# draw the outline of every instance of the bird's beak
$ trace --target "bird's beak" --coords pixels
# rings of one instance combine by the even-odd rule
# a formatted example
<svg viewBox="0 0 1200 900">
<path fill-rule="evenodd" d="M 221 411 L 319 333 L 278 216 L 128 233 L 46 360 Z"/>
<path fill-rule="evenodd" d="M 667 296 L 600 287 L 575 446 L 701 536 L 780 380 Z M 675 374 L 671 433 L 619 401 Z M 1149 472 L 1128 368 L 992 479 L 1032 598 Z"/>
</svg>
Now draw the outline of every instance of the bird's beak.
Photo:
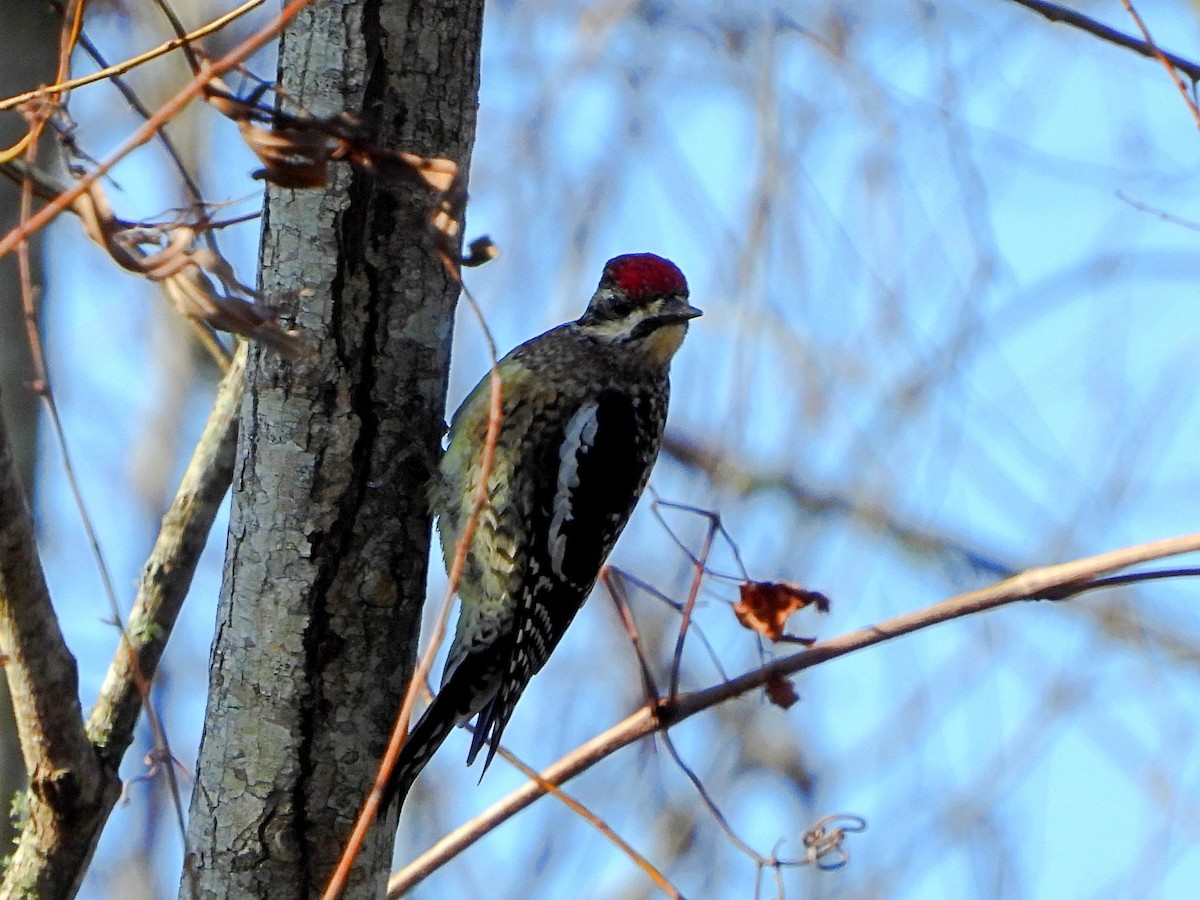
<svg viewBox="0 0 1200 900">
<path fill-rule="evenodd" d="M 669 306 L 665 306 L 660 314 L 655 318 L 664 323 L 683 322 L 703 315 L 701 310 L 688 304 L 685 300 L 681 299 Z"/>
</svg>

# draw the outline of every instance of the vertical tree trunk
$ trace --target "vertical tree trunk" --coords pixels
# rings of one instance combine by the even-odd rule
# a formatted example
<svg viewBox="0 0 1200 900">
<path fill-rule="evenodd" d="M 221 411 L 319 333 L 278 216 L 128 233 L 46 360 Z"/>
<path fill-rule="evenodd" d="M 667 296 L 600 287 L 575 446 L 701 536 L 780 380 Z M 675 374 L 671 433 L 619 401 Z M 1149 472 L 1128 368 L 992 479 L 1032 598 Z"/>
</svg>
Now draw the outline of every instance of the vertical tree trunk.
<svg viewBox="0 0 1200 900">
<path fill-rule="evenodd" d="M 296 311 L 295 324 L 314 342 L 317 360 L 292 364 L 259 347 L 251 354 L 223 586 L 211 663 L 209 701 L 191 811 L 182 896 L 305 897 L 320 893 L 368 789 L 411 668 L 425 586 L 429 533 L 425 488 L 443 428 L 446 375 L 457 286 L 437 261 L 422 227 L 425 197 L 395 196 L 362 172 L 340 169 L 325 190 L 269 190 L 261 251 L 262 286 L 269 301 Z M 475 126 L 482 0 L 390 2 L 316 2 L 288 30 L 280 50 L 280 82 L 287 95 L 318 114 L 354 111 L 383 145 L 456 160 L 465 173 Z M 381 896 L 393 841 L 390 829 L 377 828 L 367 840 L 346 896 Z"/>
<path fill-rule="evenodd" d="M 39 412 L 39 399 L 27 385 L 35 377 L 24 323 L 16 254 L 0 259 L 0 413 L 4 418 L 17 471 L 27 496 L 33 497 Z M 4 28 L 0 30 L 0 97 L 7 97 L 52 80 L 56 61 L 57 20 L 48 4 L 24 3 L 9 5 L 4 12 Z M 0 810 L 8 811 L 14 794 L 27 784 L 6 677 L 0 671 Z M 16 225 L 20 187 L 0 178 L 0 235 Z M 25 132 L 28 124 L 17 109 L 0 113 L 0 148 L 11 147 Z M 0 857 L 9 855 L 16 832 L 8 814 L 0 818 Z M 41 233 L 30 238 L 30 255 L 36 270 L 40 270 Z M 51 143 L 42 139 L 43 148 Z"/>
</svg>

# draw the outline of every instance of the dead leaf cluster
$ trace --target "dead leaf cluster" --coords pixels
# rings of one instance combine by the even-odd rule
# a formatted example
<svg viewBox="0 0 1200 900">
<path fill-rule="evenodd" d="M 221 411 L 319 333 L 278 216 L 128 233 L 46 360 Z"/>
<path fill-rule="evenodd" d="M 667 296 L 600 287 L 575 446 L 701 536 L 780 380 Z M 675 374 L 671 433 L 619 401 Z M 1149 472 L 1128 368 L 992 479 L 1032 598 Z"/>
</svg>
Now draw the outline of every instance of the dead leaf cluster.
<svg viewBox="0 0 1200 900">
<path fill-rule="evenodd" d="M 197 245 L 197 239 L 209 225 L 204 220 L 149 227 L 124 221 L 116 217 L 99 182 L 95 180 L 72 206 L 89 237 L 103 248 L 119 266 L 161 284 L 177 311 L 186 317 L 217 329 L 260 341 L 289 358 L 296 359 L 306 355 L 305 345 L 296 331 L 280 327 L 271 309 L 261 303 L 258 293 L 237 279 L 230 264 L 214 249 Z"/>
<path fill-rule="evenodd" d="M 827 596 L 789 583 L 752 581 L 746 580 L 739 585 L 740 599 L 732 608 L 740 624 L 774 642 L 811 645 L 816 639 L 785 634 L 784 629 L 790 615 L 812 605 L 818 612 L 827 613 L 830 605 Z M 791 680 L 782 675 L 774 675 L 765 683 L 764 690 L 769 701 L 786 710 L 800 698 Z"/>
</svg>

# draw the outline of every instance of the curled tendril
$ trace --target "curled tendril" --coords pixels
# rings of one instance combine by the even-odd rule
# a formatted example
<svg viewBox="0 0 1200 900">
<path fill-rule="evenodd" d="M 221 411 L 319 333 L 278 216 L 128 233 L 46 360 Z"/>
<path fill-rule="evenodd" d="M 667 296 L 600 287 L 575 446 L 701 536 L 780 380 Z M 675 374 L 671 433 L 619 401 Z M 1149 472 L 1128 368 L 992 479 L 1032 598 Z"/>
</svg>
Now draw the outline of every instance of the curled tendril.
<svg viewBox="0 0 1200 900">
<path fill-rule="evenodd" d="M 847 834 L 864 832 L 867 826 L 866 820 L 859 816 L 851 814 L 835 813 L 823 817 L 815 823 L 804 833 L 803 838 L 808 863 L 822 870 L 834 870 L 842 867 L 848 863 L 850 855 L 843 845 Z"/>
</svg>

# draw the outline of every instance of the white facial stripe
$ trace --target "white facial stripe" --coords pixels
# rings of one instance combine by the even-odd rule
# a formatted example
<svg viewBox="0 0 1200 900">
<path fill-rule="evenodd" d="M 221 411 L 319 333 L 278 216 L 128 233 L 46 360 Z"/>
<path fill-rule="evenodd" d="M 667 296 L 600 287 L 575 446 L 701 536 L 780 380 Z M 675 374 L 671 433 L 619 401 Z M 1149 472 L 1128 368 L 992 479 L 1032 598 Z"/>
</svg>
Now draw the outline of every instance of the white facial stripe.
<svg viewBox="0 0 1200 900">
<path fill-rule="evenodd" d="M 564 524 L 572 520 L 572 492 L 579 486 L 578 467 L 581 455 L 593 445 L 598 427 L 598 404 L 594 401 L 582 406 L 568 421 L 560 450 L 557 488 L 553 503 L 553 514 L 549 530 L 549 549 L 553 572 L 560 578 L 564 578 L 563 565 L 566 547 L 566 536 L 562 531 Z"/>
<path fill-rule="evenodd" d="M 584 330 L 589 334 L 598 339 L 605 342 L 614 342 L 628 339 L 639 323 L 658 314 L 662 311 L 663 301 L 657 301 L 647 306 L 633 310 L 623 317 L 615 319 L 606 319 L 587 325 Z"/>
<path fill-rule="evenodd" d="M 584 330 L 587 334 L 604 343 L 611 343 L 625 340 L 631 332 L 631 323 L 623 318 L 616 320 L 607 320 L 587 325 Z"/>
</svg>

